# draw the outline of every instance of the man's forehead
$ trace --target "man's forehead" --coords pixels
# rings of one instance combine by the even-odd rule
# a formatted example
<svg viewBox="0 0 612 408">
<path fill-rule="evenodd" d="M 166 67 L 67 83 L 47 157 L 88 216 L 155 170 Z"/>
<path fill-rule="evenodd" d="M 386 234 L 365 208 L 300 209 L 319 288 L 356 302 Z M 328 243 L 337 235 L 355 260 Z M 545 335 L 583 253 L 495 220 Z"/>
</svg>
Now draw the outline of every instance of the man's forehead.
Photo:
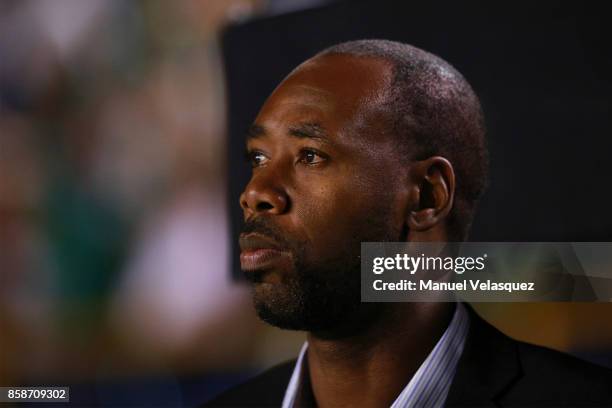
<svg viewBox="0 0 612 408">
<path fill-rule="evenodd" d="M 315 110 L 320 109 L 333 109 L 336 104 L 337 94 L 332 91 L 323 88 L 314 83 L 298 79 L 288 78 L 275 90 L 264 106 L 264 109 L 270 105 L 274 105 L 276 108 L 287 107 L 298 104 L 307 109 L 311 108 Z"/>
<path fill-rule="evenodd" d="M 285 79 L 267 100 L 258 116 L 258 121 L 269 119 L 275 120 L 280 118 L 289 119 L 289 116 L 307 116 L 330 120 L 337 125 L 355 119 L 355 115 L 361 115 L 374 105 L 379 104 L 391 80 L 391 70 L 389 64 L 377 59 L 344 55 L 330 55 L 309 60 L 302 64 Z"/>
<path fill-rule="evenodd" d="M 369 57 L 363 57 L 340 54 L 334 54 L 311 58 L 299 66 L 282 82 L 279 88 L 293 87 L 297 91 L 301 91 L 325 98 L 335 96 L 339 97 L 361 99 L 375 96 L 382 93 L 391 82 L 392 68 L 390 63 L 380 59 Z"/>
</svg>

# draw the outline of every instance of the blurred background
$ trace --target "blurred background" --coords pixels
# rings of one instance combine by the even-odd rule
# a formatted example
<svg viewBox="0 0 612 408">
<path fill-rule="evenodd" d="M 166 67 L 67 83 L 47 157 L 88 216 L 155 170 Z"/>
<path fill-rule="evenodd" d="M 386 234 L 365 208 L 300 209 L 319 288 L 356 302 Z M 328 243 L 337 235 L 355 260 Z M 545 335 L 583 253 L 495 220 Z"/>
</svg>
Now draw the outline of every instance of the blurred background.
<svg viewBox="0 0 612 408">
<path fill-rule="evenodd" d="M 477 2 L 422 4 L 387 1 L 266 0 L 192 0 L 127 2 L 118 0 L 0 0 L 0 385 L 72 384 L 74 401 L 119 405 L 195 405 L 241 379 L 297 354 L 304 337 L 301 333 L 282 332 L 260 323 L 253 313 L 247 287 L 237 281 L 235 236 L 241 225 L 237 197 L 249 174 L 242 161 L 244 131 L 273 87 L 297 64 L 324 47 L 345 40 L 370 37 L 402 40 L 442 55 L 464 73 L 483 100 L 491 137 L 492 165 L 491 187 L 475 223 L 473 241 L 612 241 L 608 161 L 612 146 L 610 33 L 599 9 L 571 2 L 503 3 L 498 10 Z M 474 305 L 483 316 L 514 337 L 564 350 L 612 367 L 612 304 Z"/>
<path fill-rule="evenodd" d="M 108 387 L 107 398 L 129 398 L 134 386 L 152 381 L 170 393 L 177 386 L 170 380 L 176 375 L 189 377 L 207 373 L 244 373 L 293 354 L 293 348 L 267 340 L 270 330 L 255 319 L 247 289 L 230 278 L 225 162 L 225 87 L 219 40 L 220 29 L 264 11 L 265 2 L 240 0 L 127 2 L 110 0 L 1 1 L 0 6 L 0 385 L 56 383 L 98 383 Z M 134 390 L 134 401 L 145 403 Z M 214 378 L 206 382 L 214 392 Z"/>
</svg>

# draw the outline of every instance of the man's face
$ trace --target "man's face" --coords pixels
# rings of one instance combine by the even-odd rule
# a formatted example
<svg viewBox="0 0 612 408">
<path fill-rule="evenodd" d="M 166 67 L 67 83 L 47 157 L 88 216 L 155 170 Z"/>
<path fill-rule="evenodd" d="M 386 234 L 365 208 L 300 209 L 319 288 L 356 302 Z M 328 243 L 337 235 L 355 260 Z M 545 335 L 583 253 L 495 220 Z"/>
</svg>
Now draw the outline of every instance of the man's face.
<svg viewBox="0 0 612 408">
<path fill-rule="evenodd" d="M 387 115 L 378 109 L 385 89 L 391 80 L 391 67 L 381 60 L 334 55 L 308 61 L 286 79 L 265 102 L 250 131 L 247 146 L 248 156 L 253 167 L 252 176 L 240 199 L 245 219 L 245 227 L 241 236 L 241 266 L 248 279 L 253 282 L 255 306 L 261 318 L 279 327 L 312 331 L 323 331 L 357 323 L 363 316 L 364 307 L 360 303 L 360 243 L 366 241 L 396 241 L 404 239 L 404 210 L 400 198 L 406 186 L 406 174 L 398 165 L 393 138 L 385 124 Z"/>
</svg>

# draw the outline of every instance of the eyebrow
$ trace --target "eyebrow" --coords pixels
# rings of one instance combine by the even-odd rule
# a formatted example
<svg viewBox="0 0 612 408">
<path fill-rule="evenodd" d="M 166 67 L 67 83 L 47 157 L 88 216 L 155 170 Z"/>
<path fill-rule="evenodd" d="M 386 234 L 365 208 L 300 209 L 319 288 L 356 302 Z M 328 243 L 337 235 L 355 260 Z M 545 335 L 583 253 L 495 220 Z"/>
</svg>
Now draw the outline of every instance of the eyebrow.
<svg viewBox="0 0 612 408">
<path fill-rule="evenodd" d="M 323 126 L 318 123 L 312 122 L 305 122 L 289 128 L 289 134 L 295 137 L 300 138 L 315 139 L 324 142 L 329 142 L 328 134 Z"/>
<path fill-rule="evenodd" d="M 256 124 L 251 124 L 248 129 L 246 133 L 247 139 L 255 139 L 265 135 L 267 133 L 264 127 Z"/>
<path fill-rule="evenodd" d="M 313 139 L 321 142 L 328 143 L 330 142 L 327 131 L 325 129 L 321 124 L 314 122 L 303 122 L 289 128 L 288 133 L 290 136 L 302 139 Z M 267 135 L 267 130 L 262 125 L 252 124 L 247 131 L 247 139 L 255 139 Z"/>
</svg>

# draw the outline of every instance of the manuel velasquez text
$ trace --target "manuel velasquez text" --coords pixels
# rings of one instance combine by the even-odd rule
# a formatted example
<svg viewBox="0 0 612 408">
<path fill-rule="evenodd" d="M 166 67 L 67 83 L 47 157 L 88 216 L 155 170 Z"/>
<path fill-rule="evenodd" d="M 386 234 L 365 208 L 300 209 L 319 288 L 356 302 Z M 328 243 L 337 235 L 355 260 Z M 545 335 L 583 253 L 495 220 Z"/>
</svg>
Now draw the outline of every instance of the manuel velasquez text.
<svg viewBox="0 0 612 408">
<path fill-rule="evenodd" d="M 479 291 L 504 291 L 508 292 L 523 291 L 535 291 L 534 282 L 494 282 L 490 280 L 485 280 L 473 279 L 450 282 L 439 282 L 432 280 L 421 280 L 417 282 L 404 279 L 396 282 L 385 282 L 381 280 L 373 280 L 373 289 L 377 291 L 427 291 L 464 291 L 468 290 Z"/>
</svg>

